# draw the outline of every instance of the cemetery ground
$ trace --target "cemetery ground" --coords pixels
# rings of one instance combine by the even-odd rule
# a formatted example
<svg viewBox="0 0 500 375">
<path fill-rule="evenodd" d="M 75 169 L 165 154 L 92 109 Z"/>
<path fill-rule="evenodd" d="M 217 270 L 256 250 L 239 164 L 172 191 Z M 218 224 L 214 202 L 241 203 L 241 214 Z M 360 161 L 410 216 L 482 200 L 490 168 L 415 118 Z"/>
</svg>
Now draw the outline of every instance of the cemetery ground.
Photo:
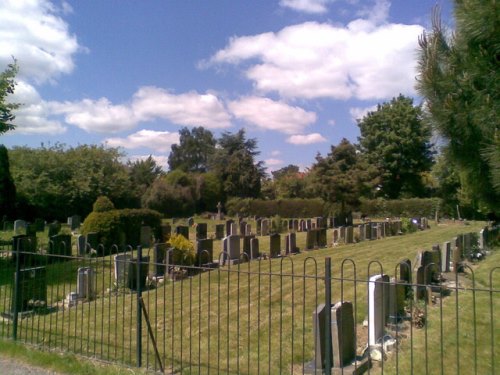
<svg viewBox="0 0 500 375">
<path fill-rule="evenodd" d="M 302 252 L 288 257 L 252 261 L 192 274 L 177 281 L 166 279 L 143 292 L 144 303 L 163 364 L 169 373 L 204 373 L 220 371 L 224 373 L 302 373 L 303 365 L 314 358 L 314 341 L 312 313 L 318 304 L 324 302 L 324 287 L 325 257 L 330 257 L 332 265 L 332 301 L 353 301 L 358 353 L 363 353 L 368 329 L 362 325 L 367 316 L 367 280 L 370 275 L 381 273 L 395 275 L 398 262 L 406 258 L 413 262 L 418 251 L 449 241 L 459 233 L 477 232 L 486 225 L 481 222 L 461 223 L 445 222 L 430 229 L 409 234 L 309 251 L 305 250 L 305 233 L 297 232 L 297 245 Z M 459 287 L 450 286 L 448 297 L 434 299 L 432 305 L 408 300 L 408 311 L 414 311 L 415 319 L 398 325 L 391 334 L 397 339 L 397 349 L 389 353 L 385 361 L 374 363 L 371 373 L 404 374 L 441 373 L 445 374 L 466 373 L 487 374 L 500 367 L 500 345 L 491 345 L 500 342 L 500 324 L 493 324 L 499 305 L 500 271 L 489 274 L 500 262 L 500 252 L 494 250 L 486 259 L 467 268 L 458 276 L 447 272 L 444 278 L 458 282 Z M 97 299 L 68 308 L 58 308 L 45 313 L 25 316 L 19 323 L 18 340 L 42 349 L 67 351 L 84 356 L 137 367 L 137 306 L 135 292 L 113 285 L 113 259 L 109 257 L 77 259 L 47 265 L 48 298 L 58 307 L 62 307 L 67 294 L 75 288 L 78 267 L 91 266 L 97 270 Z M 0 258 L 0 305 L 5 309 L 10 305 L 13 265 Z M 140 333 L 144 364 L 153 370 L 160 368 L 147 329 Z M 4 319 L 0 325 L 0 336 L 7 340 L 12 330 L 12 322 Z M 261 241 L 260 253 L 269 253 L 269 241 Z M 214 240 L 214 259 L 222 246 L 219 240 Z M 215 221 L 208 221 L 209 233 L 213 233 Z M 152 256 L 152 249 L 143 249 L 144 255 Z M 1 236 L 5 238 L 13 235 L 5 232 Z"/>
</svg>

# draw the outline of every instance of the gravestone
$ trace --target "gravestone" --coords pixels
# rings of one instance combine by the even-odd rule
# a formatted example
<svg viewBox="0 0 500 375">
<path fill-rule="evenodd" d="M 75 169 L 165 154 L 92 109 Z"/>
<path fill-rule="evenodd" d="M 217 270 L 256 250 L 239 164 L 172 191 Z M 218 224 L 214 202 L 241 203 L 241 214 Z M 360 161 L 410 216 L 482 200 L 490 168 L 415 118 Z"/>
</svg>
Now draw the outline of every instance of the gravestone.
<svg viewBox="0 0 500 375">
<path fill-rule="evenodd" d="M 323 228 L 325 226 L 324 223 L 323 218 L 321 217 L 317 217 L 315 218 L 316 222 L 316 228 Z"/>
<path fill-rule="evenodd" d="M 67 218 L 67 223 L 72 231 L 73 231 L 79 228 L 81 223 L 81 219 L 79 215 L 74 215 Z"/>
<path fill-rule="evenodd" d="M 261 236 L 261 230 L 262 220 L 261 218 L 257 218 L 256 221 L 256 228 L 257 236 Z"/>
<path fill-rule="evenodd" d="M 44 220 L 40 218 L 36 218 L 34 222 L 35 227 L 37 232 L 44 232 L 45 230 L 45 222 Z"/>
<path fill-rule="evenodd" d="M 296 233 L 292 232 L 292 233 L 287 234 L 285 238 L 285 252 L 286 254 L 290 254 L 297 253 L 298 251 L 298 249 L 296 245 Z"/>
<path fill-rule="evenodd" d="M 263 219 L 261 223 L 261 236 L 268 236 L 269 234 L 269 220 L 267 219 Z"/>
<path fill-rule="evenodd" d="M 361 224 L 358 226 L 359 236 L 359 241 L 361 242 L 365 240 L 365 224 Z"/>
<path fill-rule="evenodd" d="M 232 228 L 231 228 L 234 222 L 231 218 L 230 220 L 227 220 L 225 224 L 226 236 L 226 237 L 232 234 L 231 231 Z"/>
<path fill-rule="evenodd" d="M 306 235 L 306 250 L 311 250 L 317 247 L 317 234 L 316 230 L 307 230 Z"/>
<path fill-rule="evenodd" d="M 161 244 L 155 244 L 153 250 L 153 270 L 154 276 L 159 277 L 164 276 L 166 272 L 167 251 L 169 250 L 168 246 L 165 242 Z"/>
<path fill-rule="evenodd" d="M 170 240 L 172 229 L 170 224 L 162 224 L 160 228 L 161 232 L 161 242 L 167 242 Z"/>
<path fill-rule="evenodd" d="M 14 232 L 17 233 L 23 231 L 24 233 L 27 224 L 26 221 L 19 219 L 14 221 Z"/>
<path fill-rule="evenodd" d="M 18 312 L 22 312 L 31 310 L 38 305 L 39 306 L 46 306 L 47 300 L 47 276 L 45 267 L 35 267 L 29 268 L 20 269 L 19 274 L 19 286 L 17 296 L 12 296 L 11 311 L 12 313 L 16 307 Z M 14 273 L 14 281 L 16 277 L 16 273 Z"/>
<path fill-rule="evenodd" d="M 412 274 L 411 261 L 408 259 L 402 260 L 404 261 L 399 262 L 399 281 L 405 282 L 407 283 L 411 283 L 411 272 Z"/>
<path fill-rule="evenodd" d="M 247 232 L 246 233 L 246 228 L 247 224 L 246 221 L 243 221 L 239 223 L 239 232 L 240 236 L 246 236 Z"/>
<path fill-rule="evenodd" d="M 372 225 L 371 223 L 367 223 L 366 225 L 365 223 L 365 236 L 364 236 L 366 240 L 371 240 L 372 238 Z"/>
<path fill-rule="evenodd" d="M 375 240 L 378 239 L 378 227 L 377 223 L 371 223 L 371 229 L 370 238 L 371 240 Z"/>
<path fill-rule="evenodd" d="M 86 238 L 87 248 L 94 249 L 92 250 L 97 250 L 99 246 L 99 233 L 97 232 L 89 232 L 88 234 L 87 232 Z"/>
<path fill-rule="evenodd" d="M 441 272 L 449 272 L 450 270 L 451 250 L 451 242 L 447 241 L 448 242 L 444 242 L 442 247 L 441 254 Z"/>
<path fill-rule="evenodd" d="M 36 233 L 37 233 L 35 225 L 31 224 L 27 224 L 25 228 L 25 232 L 27 236 L 32 237 L 36 237 Z"/>
<path fill-rule="evenodd" d="M 12 237 L 12 249 L 17 252 L 13 259 L 16 260 L 16 256 L 19 256 L 19 263 L 21 267 L 30 266 L 34 266 L 36 263 L 36 257 L 35 253 L 37 252 L 37 240 L 36 236 L 17 235 Z"/>
<path fill-rule="evenodd" d="M 115 281 L 118 286 L 124 286 L 128 278 L 127 276 L 128 270 L 128 264 L 132 257 L 131 254 L 125 253 L 120 253 L 113 256 L 114 262 L 114 271 Z"/>
<path fill-rule="evenodd" d="M 209 264 L 213 263 L 213 239 L 201 239 L 196 241 L 196 265 L 200 266 Z"/>
<path fill-rule="evenodd" d="M 54 236 L 50 237 L 48 252 L 49 255 L 54 255 L 57 257 L 50 257 L 48 261 L 55 261 L 70 260 L 63 257 L 70 257 L 72 254 L 72 247 L 71 240 L 72 236 L 64 234 L 59 234 Z"/>
<path fill-rule="evenodd" d="M 238 235 L 238 226 L 239 224 L 235 222 L 233 222 L 230 227 L 230 231 L 231 235 Z"/>
<path fill-rule="evenodd" d="M 317 245 L 319 248 L 323 248 L 327 246 L 327 232 L 326 228 L 318 228 L 320 229 L 316 229 L 316 235 L 317 239 L 316 241 Z"/>
<path fill-rule="evenodd" d="M 435 282 L 439 281 L 439 274 L 438 270 L 439 264 L 440 253 L 436 251 L 422 251 L 421 254 L 421 260 L 420 265 L 426 268 L 427 272 L 430 282 L 435 281 Z"/>
<path fill-rule="evenodd" d="M 194 224 L 194 219 L 193 217 L 189 217 L 187 220 L 187 225 L 189 226 L 193 226 Z"/>
<path fill-rule="evenodd" d="M 184 226 L 180 225 L 175 227 L 175 232 L 177 235 L 181 235 L 185 238 L 189 240 L 189 228 L 188 226 Z"/>
<path fill-rule="evenodd" d="M 339 228 L 339 242 L 344 243 L 345 243 L 346 239 L 346 227 L 343 226 Z"/>
<path fill-rule="evenodd" d="M 276 233 L 269 235 L 270 241 L 270 257 L 272 258 L 277 257 L 280 255 L 281 251 L 281 238 L 280 234 Z"/>
<path fill-rule="evenodd" d="M 243 247 L 242 252 L 248 255 L 248 259 L 251 259 L 251 240 L 256 236 L 250 235 L 246 235 L 248 236 L 243 236 Z"/>
<path fill-rule="evenodd" d="M 313 229 L 312 226 L 312 220 L 310 219 L 306 219 L 306 230 L 310 230 Z"/>
<path fill-rule="evenodd" d="M 306 221 L 302 219 L 301 221 L 300 219 L 299 226 L 299 231 L 302 232 L 306 231 L 307 229 L 306 225 Z"/>
<path fill-rule="evenodd" d="M 227 255 L 229 259 L 224 259 L 225 263 L 227 261 L 231 264 L 237 264 L 240 260 L 240 236 L 236 234 L 237 235 L 230 235 L 223 239 L 223 250 Z"/>
<path fill-rule="evenodd" d="M 246 224 L 245 233 L 247 235 L 251 235 L 252 233 L 252 231 L 251 224 L 249 223 Z"/>
<path fill-rule="evenodd" d="M 95 270 L 91 267 L 79 267 L 77 273 L 77 292 L 78 298 L 82 299 L 93 300 L 96 296 L 96 275 Z"/>
<path fill-rule="evenodd" d="M 353 228 L 352 226 L 348 226 L 346 229 L 346 241 L 344 241 L 348 244 L 350 244 L 354 243 L 354 237 Z"/>
<path fill-rule="evenodd" d="M 479 236 L 478 243 L 479 250 L 485 250 L 487 246 L 488 240 L 488 233 L 489 231 L 487 227 L 485 227 L 479 232 Z"/>
<path fill-rule="evenodd" d="M 85 256 L 87 252 L 87 243 L 86 236 L 81 234 L 77 236 L 76 241 L 77 252 L 78 256 Z"/>
<path fill-rule="evenodd" d="M 151 245 L 152 234 L 151 227 L 149 226 L 141 226 L 140 231 L 140 243 L 143 248 L 149 248 Z"/>
<path fill-rule="evenodd" d="M 422 266 L 421 266 L 417 268 L 417 285 L 415 285 L 415 298 L 416 300 L 427 299 L 427 286 L 430 285 L 432 280 L 431 275 L 432 275 L 426 267 Z"/>
<path fill-rule="evenodd" d="M 198 223 L 196 226 L 196 240 L 202 240 L 207 238 L 207 231 L 208 233 L 207 224 L 205 223 Z"/>
<path fill-rule="evenodd" d="M 334 228 L 332 231 L 333 243 L 333 245 L 337 245 L 339 242 L 339 238 L 340 238 L 339 234 L 340 232 L 338 228 Z"/>
<path fill-rule="evenodd" d="M 55 221 L 51 223 L 50 223 L 48 227 L 48 236 L 49 238 L 59 233 L 61 229 L 61 225 L 59 222 Z"/>
<path fill-rule="evenodd" d="M 259 245 L 259 239 L 257 238 L 251 238 L 250 243 L 250 259 L 256 259 L 260 256 Z"/>
<path fill-rule="evenodd" d="M 149 270 L 149 260 L 150 260 L 149 256 L 143 256 L 139 263 L 137 258 L 131 258 L 128 263 L 127 282 L 127 287 L 132 290 L 138 290 L 138 288 L 144 289 L 145 288 Z M 139 266 L 140 265 L 141 277 L 139 281 L 137 275 Z"/>
<path fill-rule="evenodd" d="M 299 221 L 298 219 L 294 219 L 293 221 L 293 225 L 292 229 L 296 232 L 299 231 Z"/>
<path fill-rule="evenodd" d="M 341 369 L 350 365 L 356 358 L 356 334 L 354 322 L 353 307 L 352 303 L 347 301 L 336 303 L 331 310 L 331 318 L 333 362 L 333 367 L 337 369 Z"/>
<path fill-rule="evenodd" d="M 369 300 L 368 324 L 369 336 L 368 342 L 370 346 L 376 345 L 379 339 L 384 336 L 386 321 L 389 311 L 388 307 L 389 295 L 389 276 L 379 274 L 370 277 L 369 282 L 368 296 Z"/>
<path fill-rule="evenodd" d="M 217 240 L 221 240 L 224 236 L 224 224 L 216 224 L 215 227 L 215 237 Z"/>
<path fill-rule="evenodd" d="M 471 233 L 466 233 L 464 234 L 463 235 L 463 252 L 462 254 L 463 258 L 467 259 L 471 259 L 470 258 L 472 251 L 472 238 Z"/>
</svg>

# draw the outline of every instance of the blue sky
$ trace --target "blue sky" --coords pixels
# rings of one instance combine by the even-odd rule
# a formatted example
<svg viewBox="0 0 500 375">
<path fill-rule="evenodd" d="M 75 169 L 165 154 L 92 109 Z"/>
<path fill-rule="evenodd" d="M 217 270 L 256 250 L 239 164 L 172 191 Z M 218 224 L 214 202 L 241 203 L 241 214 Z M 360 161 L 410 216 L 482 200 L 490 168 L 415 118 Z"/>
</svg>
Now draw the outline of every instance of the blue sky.
<svg viewBox="0 0 500 375">
<path fill-rule="evenodd" d="M 445 21 L 450 18 L 450 0 L 149 0 L 142 1 L 112 0 L 87 1 L 0 0 L 0 69 L 4 70 L 14 55 L 20 67 L 15 94 L 10 99 L 24 104 L 16 113 L 16 130 L 0 137 L 0 142 L 8 147 L 23 146 L 37 147 L 58 142 L 73 146 L 80 144 L 103 144 L 121 148 L 131 160 L 153 155 L 164 168 L 172 144 L 178 142 L 178 130 L 182 127 L 204 126 L 218 136 L 223 131 L 235 132 L 244 126 L 248 136 L 258 140 L 259 160 L 263 160 L 270 171 L 291 164 L 306 168 L 312 164 L 317 153 L 325 154 L 344 137 L 355 142 L 359 133 L 355 119 L 400 93 L 418 98 L 414 89 L 418 36 L 429 27 L 433 5 L 440 4 Z"/>
</svg>

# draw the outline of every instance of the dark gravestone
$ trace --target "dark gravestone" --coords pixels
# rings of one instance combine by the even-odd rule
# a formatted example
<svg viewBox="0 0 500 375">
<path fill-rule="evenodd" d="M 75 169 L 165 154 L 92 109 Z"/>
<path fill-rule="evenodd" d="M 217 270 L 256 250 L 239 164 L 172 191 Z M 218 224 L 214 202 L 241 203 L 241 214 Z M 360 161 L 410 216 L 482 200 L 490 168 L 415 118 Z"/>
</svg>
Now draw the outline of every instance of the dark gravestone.
<svg viewBox="0 0 500 375">
<path fill-rule="evenodd" d="M 232 226 L 234 222 L 233 220 L 227 220 L 225 224 L 226 236 L 226 237 L 231 235 Z M 234 234 L 236 234 L 235 232 Z"/>
<path fill-rule="evenodd" d="M 423 299 L 427 299 L 427 286 L 431 284 L 431 273 L 429 269 L 423 266 L 419 266 L 417 270 L 417 284 L 415 287 L 415 298 L 418 300 Z"/>
<path fill-rule="evenodd" d="M 28 311 L 38 306 L 42 307 L 46 305 L 47 297 L 47 284 L 46 267 L 35 267 L 33 268 L 27 268 L 19 270 L 19 283 L 18 294 L 12 299 L 11 310 L 13 312 L 16 306 L 18 312 Z"/>
<path fill-rule="evenodd" d="M 198 223 L 196 226 L 196 240 L 202 240 L 207 238 L 207 224 L 205 223 Z"/>
<path fill-rule="evenodd" d="M 354 243 L 354 229 L 352 226 L 348 226 L 347 228 L 346 226 L 346 238 L 345 242 L 346 244 L 350 244 Z"/>
<path fill-rule="evenodd" d="M 353 307 L 351 302 L 344 301 L 346 302 L 339 302 L 333 306 L 331 312 L 332 316 L 331 320 L 332 338 L 333 364 L 333 368 L 342 368 L 349 366 L 356 357 L 356 335 L 354 323 Z"/>
<path fill-rule="evenodd" d="M 410 283 L 411 281 L 411 270 L 412 270 L 411 266 L 411 262 L 409 259 L 405 259 L 399 263 L 399 280 L 403 282 Z"/>
<path fill-rule="evenodd" d="M 72 253 L 71 235 L 60 234 L 50 237 L 48 252 L 49 255 L 53 255 L 49 259 L 49 261 L 65 261 L 70 259 L 64 257 L 71 257 Z"/>
<path fill-rule="evenodd" d="M 251 239 L 256 237 L 253 235 L 246 235 L 248 236 L 243 236 L 243 247 L 242 252 L 246 254 L 248 257 L 248 259 L 251 259 Z"/>
<path fill-rule="evenodd" d="M 306 250 L 311 250 L 317 247 L 317 230 L 308 230 L 306 234 Z"/>
<path fill-rule="evenodd" d="M 160 228 L 161 230 L 161 242 L 168 242 L 170 239 L 172 230 L 171 225 L 167 224 L 162 224 Z"/>
<path fill-rule="evenodd" d="M 144 248 L 148 248 L 151 246 L 152 238 L 152 231 L 150 226 L 141 226 L 140 231 L 140 245 Z"/>
<path fill-rule="evenodd" d="M 99 247 L 99 233 L 97 232 L 89 232 L 88 234 L 87 232 L 86 238 L 87 248 L 94 249 L 92 250 L 97 250 Z"/>
<path fill-rule="evenodd" d="M 59 222 L 55 221 L 55 222 L 49 224 L 48 229 L 48 235 L 49 239 L 53 236 L 57 235 L 60 231 L 61 229 L 61 225 Z"/>
<path fill-rule="evenodd" d="M 260 256 L 259 247 L 259 239 L 257 238 L 251 238 L 250 243 L 250 259 L 255 259 L 259 257 Z"/>
<path fill-rule="evenodd" d="M 187 219 L 187 222 L 188 226 L 193 226 L 194 224 L 194 219 L 195 218 L 191 217 Z"/>
<path fill-rule="evenodd" d="M 68 217 L 67 222 L 67 223 L 72 231 L 77 229 L 79 228 L 81 223 L 81 219 L 79 215 L 74 215 L 70 217 Z"/>
<path fill-rule="evenodd" d="M 189 227 L 187 226 L 182 226 L 180 225 L 175 228 L 175 232 L 177 235 L 181 235 L 185 237 L 185 238 L 189 240 Z"/>
<path fill-rule="evenodd" d="M 261 228 L 262 220 L 263 219 L 259 218 L 257 219 L 256 220 L 256 228 L 257 236 L 260 236 L 261 234 Z"/>
<path fill-rule="evenodd" d="M 165 242 L 161 244 L 155 244 L 153 252 L 153 256 L 154 262 L 153 267 L 154 271 L 154 276 L 158 277 L 159 276 L 164 276 L 166 272 L 166 260 L 168 248 L 168 246 Z"/>
<path fill-rule="evenodd" d="M 18 252 L 20 265 L 22 267 L 27 266 L 31 266 L 35 265 L 36 261 L 37 244 L 37 240 L 36 236 L 18 235 L 12 237 L 12 250 Z"/>
<path fill-rule="evenodd" d="M 87 245 L 86 236 L 82 235 L 78 235 L 76 239 L 77 255 L 80 256 L 84 256 L 87 252 Z"/>
<path fill-rule="evenodd" d="M 286 235 L 285 240 L 286 245 L 285 246 L 285 252 L 286 254 L 290 254 L 297 253 L 298 251 L 298 249 L 296 245 L 296 233 L 293 232 Z"/>
<path fill-rule="evenodd" d="M 224 224 L 216 224 L 215 227 L 215 238 L 218 240 L 222 239 L 224 236 Z"/>
<path fill-rule="evenodd" d="M 404 316 L 405 310 L 404 311 L 406 297 L 407 293 L 407 284 L 400 281 L 396 280 L 396 278 L 391 278 L 389 286 L 389 309 L 388 314 L 389 322 L 394 324 L 399 322 Z"/>
<path fill-rule="evenodd" d="M 279 256 L 281 252 L 281 238 L 280 234 L 276 233 L 269 235 L 270 241 L 270 257 L 274 258 Z"/>
<path fill-rule="evenodd" d="M 148 274 L 149 270 L 149 260 L 150 260 L 149 256 L 144 256 L 139 263 L 137 258 L 133 258 L 128 262 L 127 283 L 127 287 L 132 290 L 137 290 L 140 284 L 140 288 L 143 289 L 145 288 Z M 138 284 L 137 272 L 138 274 L 138 268 L 140 264 L 141 270 L 141 278 Z"/>
<path fill-rule="evenodd" d="M 330 363 L 332 363 L 333 352 L 331 347 L 329 352 L 327 352 L 325 345 L 327 337 L 326 329 L 327 327 L 326 314 L 331 314 L 331 308 L 327 308 L 323 303 L 318 305 L 316 309 L 313 313 L 313 326 L 315 341 L 315 364 L 318 369 L 324 369 L 326 366 L 326 359 L 328 355 L 330 359 Z"/>
<path fill-rule="evenodd" d="M 439 281 L 439 277 L 438 268 L 440 253 L 433 251 L 423 251 L 421 254 L 421 266 L 426 268 L 429 279 L 429 283 L 433 281 L 435 282 Z"/>
<path fill-rule="evenodd" d="M 213 263 L 213 239 L 200 239 L 202 240 L 197 240 L 196 245 L 196 265 L 204 265 Z"/>
<path fill-rule="evenodd" d="M 247 234 L 247 230 L 246 232 L 247 226 L 247 222 L 245 221 L 241 221 L 239 224 L 239 232 L 240 236 L 246 236 Z"/>
<path fill-rule="evenodd" d="M 321 248 L 323 248 L 327 246 L 327 232 L 326 228 L 318 228 L 320 229 L 316 229 L 317 237 L 317 246 Z"/>
</svg>

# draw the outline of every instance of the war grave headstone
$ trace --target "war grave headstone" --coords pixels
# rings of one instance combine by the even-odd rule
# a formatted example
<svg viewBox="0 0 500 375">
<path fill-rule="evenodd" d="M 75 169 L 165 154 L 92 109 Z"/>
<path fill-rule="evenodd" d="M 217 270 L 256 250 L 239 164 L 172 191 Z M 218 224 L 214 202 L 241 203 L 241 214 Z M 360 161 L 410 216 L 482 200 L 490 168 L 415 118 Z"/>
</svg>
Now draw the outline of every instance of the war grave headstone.
<svg viewBox="0 0 500 375">
<path fill-rule="evenodd" d="M 386 321 L 389 311 L 388 307 L 389 295 L 389 276 L 378 274 L 370 277 L 369 281 L 368 296 L 369 300 L 368 323 L 369 336 L 368 340 L 369 346 L 373 346 L 377 344 L 378 340 L 384 336 Z"/>
<path fill-rule="evenodd" d="M 153 275 L 156 277 L 160 277 L 165 275 L 166 271 L 167 252 L 169 249 L 168 244 L 164 243 L 158 243 L 154 245 L 153 252 Z"/>
<path fill-rule="evenodd" d="M 87 236 L 79 234 L 81 235 L 77 235 L 76 240 L 77 255 L 80 256 L 85 256 L 87 252 L 87 242 L 86 237 Z"/>
<path fill-rule="evenodd" d="M 77 273 L 77 294 L 79 299 L 93 300 L 96 296 L 96 273 L 93 267 L 79 267 Z"/>
<path fill-rule="evenodd" d="M 298 219 L 294 219 L 293 222 L 293 228 L 292 226 L 293 231 L 297 232 L 298 230 L 299 232 L 299 221 Z"/>
<path fill-rule="evenodd" d="M 24 220 L 19 219 L 14 221 L 14 231 L 15 233 L 24 232 L 27 224 L 25 220 Z"/>
<path fill-rule="evenodd" d="M 196 241 L 196 265 L 202 266 L 204 265 L 208 265 L 213 263 L 213 239 L 201 239 Z"/>
<path fill-rule="evenodd" d="M 224 236 L 224 224 L 216 224 L 215 227 L 215 237 L 217 240 L 221 240 Z"/>
<path fill-rule="evenodd" d="M 200 240 L 205 239 L 208 237 L 208 228 L 206 223 L 198 223 L 196 226 L 196 240 Z"/>
<path fill-rule="evenodd" d="M 276 233 L 269 235 L 270 245 L 270 257 L 273 258 L 280 256 L 281 250 L 281 235 L 277 233 Z"/>
<path fill-rule="evenodd" d="M 269 234 L 269 220 L 267 219 L 263 219 L 261 223 L 261 236 L 268 236 Z"/>
<path fill-rule="evenodd" d="M 145 248 L 149 248 L 151 246 L 152 238 L 152 234 L 151 227 L 149 226 L 141 226 L 140 231 L 140 242 L 141 246 Z"/>
<path fill-rule="evenodd" d="M 175 227 L 175 232 L 177 235 L 181 235 L 185 237 L 185 238 L 189 240 L 189 228 L 188 226 L 184 226 L 180 225 Z"/>
<path fill-rule="evenodd" d="M 448 242 L 444 242 L 442 247 L 441 254 L 441 272 L 449 272 L 450 270 L 451 250 L 451 242 L 447 241 Z"/>
<path fill-rule="evenodd" d="M 127 274 L 129 269 L 128 264 L 132 258 L 131 254 L 125 253 L 120 253 L 113 256 L 114 264 L 114 273 L 115 281 L 118 286 L 124 286 L 128 278 Z"/>
<path fill-rule="evenodd" d="M 296 233 L 294 232 L 287 234 L 285 238 L 285 252 L 286 254 L 290 254 L 297 253 L 298 251 L 298 249 L 296 245 Z"/>
<path fill-rule="evenodd" d="M 13 296 L 11 304 L 11 311 L 12 313 L 16 308 L 18 312 L 25 312 L 30 311 L 37 307 L 42 307 L 46 306 L 47 300 L 47 275 L 45 267 L 37 267 L 20 269 L 19 274 L 19 287 L 17 296 Z M 16 273 L 14 273 L 14 278 L 16 278 Z"/>
<path fill-rule="evenodd" d="M 250 259 L 255 259 L 259 258 L 260 254 L 259 247 L 259 239 L 257 238 L 251 238 L 250 243 Z"/>
<path fill-rule="evenodd" d="M 138 288 L 144 289 L 145 288 L 149 270 L 149 263 L 150 259 L 149 256 L 143 256 L 139 262 L 137 258 L 131 258 L 128 263 L 127 282 L 127 287 L 132 290 L 138 290 Z M 138 280 L 138 267 L 140 267 L 141 276 L 140 280 Z"/>
</svg>

